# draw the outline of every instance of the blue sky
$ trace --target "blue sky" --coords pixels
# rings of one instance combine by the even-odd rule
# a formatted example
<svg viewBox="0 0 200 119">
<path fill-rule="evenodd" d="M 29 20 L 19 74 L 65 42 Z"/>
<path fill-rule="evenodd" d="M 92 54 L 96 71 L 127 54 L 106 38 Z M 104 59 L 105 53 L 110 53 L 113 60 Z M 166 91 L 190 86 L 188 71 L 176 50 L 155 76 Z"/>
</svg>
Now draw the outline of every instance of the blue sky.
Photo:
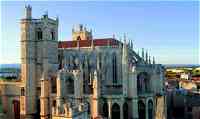
<svg viewBox="0 0 200 119">
<path fill-rule="evenodd" d="M 133 41 L 135 50 L 139 52 L 143 48 L 150 52 L 151 56 L 155 56 L 157 63 L 168 64 L 199 64 L 199 32 L 198 28 L 199 26 L 199 6 L 198 2 L 178 1 L 165 2 L 159 1 L 153 1 L 149 2 L 145 1 L 140 2 L 136 1 L 132 2 L 94 2 L 68 2 L 64 1 L 50 2 L 41 1 L 33 2 L 19 2 L 15 1 L 5 2 L 1 2 L 1 17 L 0 52 L 0 63 L 20 63 L 20 20 L 24 15 L 24 6 L 29 3 L 32 7 L 33 18 L 40 18 L 47 10 L 49 17 L 59 17 L 59 40 L 71 40 L 71 32 L 72 26 L 80 23 L 85 25 L 93 30 L 93 36 L 96 38 L 112 37 L 114 33 L 117 38 L 122 37 L 125 32 L 128 38 Z"/>
</svg>

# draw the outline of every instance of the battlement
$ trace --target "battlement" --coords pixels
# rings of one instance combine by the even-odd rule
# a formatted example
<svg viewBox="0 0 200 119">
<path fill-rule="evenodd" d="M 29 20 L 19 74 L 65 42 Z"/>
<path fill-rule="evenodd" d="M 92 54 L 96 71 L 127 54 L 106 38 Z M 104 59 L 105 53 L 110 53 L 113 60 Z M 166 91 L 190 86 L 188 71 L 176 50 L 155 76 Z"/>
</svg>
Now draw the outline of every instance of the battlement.
<svg viewBox="0 0 200 119">
<path fill-rule="evenodd" d="M 92 30 L 89 31 L 85 26 L 82 25 L 84 24 L 77 24 L 79 25 L 75 25 L 72 29 L 73 34 L 75 32 L 88 32 L 92 33 Z"/>
</svg>

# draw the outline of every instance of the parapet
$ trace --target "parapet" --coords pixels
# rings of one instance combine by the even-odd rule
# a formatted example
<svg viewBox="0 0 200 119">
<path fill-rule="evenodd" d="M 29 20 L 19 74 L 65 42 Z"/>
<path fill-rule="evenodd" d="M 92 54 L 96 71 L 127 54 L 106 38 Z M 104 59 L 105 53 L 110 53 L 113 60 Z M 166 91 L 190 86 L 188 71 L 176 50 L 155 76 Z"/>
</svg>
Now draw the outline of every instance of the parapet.
<svg viewBox="0 0 200 119">
<path fill-rule="evenodd" d="M 80 115 L 86 112 L 87 112 L 88 108 L 87 110 L 88 105 L 85 103 L 75 104 L 69 103 L 65 103 L 61 106 L 63 107 L 53 107 L 52 110 L 52 117 L 55 118 L 69 118 L 77 116 L 75 115 Z"/>
</svg>

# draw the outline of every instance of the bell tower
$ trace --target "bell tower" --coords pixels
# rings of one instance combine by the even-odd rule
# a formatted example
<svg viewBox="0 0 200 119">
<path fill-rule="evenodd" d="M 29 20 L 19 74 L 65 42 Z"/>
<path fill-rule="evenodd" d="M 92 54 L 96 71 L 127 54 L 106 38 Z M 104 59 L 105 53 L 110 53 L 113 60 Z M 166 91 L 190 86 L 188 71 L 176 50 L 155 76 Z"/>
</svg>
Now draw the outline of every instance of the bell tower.
<svg viewBox="0 0 200 119">
<path fill-rule="evenodd" d="M 21 87 L 20 107 L 20 113 L 21 117 L 20 118 L 22 119 L 27 118 L 25 119 L 30 119 L 34 118 L 34 114 L 36 113 L 36 76 L 36 68 L 35 66 L 36 62 L 35 47 L 35 40 L 33 35 L 31 34 L 34 34 L 34 24 L 32 20 L 32 13 L 31 15 L 32 9 L 30 5 L 29 5 L 25 7 L 25 18 L 21 20 L 21 68 L 22 80 L 23 84 Z"/>
<path fill-rule="evenodd" d="M 40 108 L 41 84 L 40 86 L 41 80 L 48 80 L 49 78 L 49 71 L 51 71 L 51 73 L 56 72 L 58 61 L 57 57 L 58 55 L 58 17 L 56 20 L 49 18 L 47 13 L 43 15 L 40 19 L 33 19 L 32 16 L 32 7 L 29 5 L 25 7 L 25 16 L 21 21 L 20 26 L 21 24 L 21 69 L 22 79 L 23 85 L 21 86 L 20 107 L 20 111 L 21 119 L 28 119 L 39 118 L 40 116 Z M 49 102 L 44 102 L 47 103 Z"/>
<path fill-rule="evenodd" d="M 78 25 L 72 29 L 72 37 L 73 41 L 80 40 L 92 40 L 92 30 L 88 31 L 85 26 L 84 28 L 82 24 L 80 24 Z"/>
</svg>

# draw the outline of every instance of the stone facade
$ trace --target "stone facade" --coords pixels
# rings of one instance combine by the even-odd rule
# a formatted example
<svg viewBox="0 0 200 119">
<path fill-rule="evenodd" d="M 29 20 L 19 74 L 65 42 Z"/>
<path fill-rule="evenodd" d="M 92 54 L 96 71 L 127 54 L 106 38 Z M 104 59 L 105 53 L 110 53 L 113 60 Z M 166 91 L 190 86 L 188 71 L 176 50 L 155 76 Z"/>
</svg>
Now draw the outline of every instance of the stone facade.
<svg viewBox="0 0 200 119">
<path fill-rule="evenodd" d="M 90 118 L 95 119 L 99 118 L 116 119 L 166 119 L 166 107 L 164 83 L 164 70 L 162 66 L 163 65 L 155 64 L 155 60 L 151 61 L 150 56 L 142 50 L 142 55 L 140 55 L 134 51 L 132 43 L 127 43 L 126 35 L 123 42 L 114 38 L 94 39 L 91 30 L 89 31 L 81 25 L 72 29 L 72 41 L 58 41 L 58 18 L 54 20 L 48 17 L 48 14 L 43 15 L 43 17 L 39 19 L 33 19 L 31 14 L 32 8 L 27 5 L 26 10 L 25 18 L 21 20 L 21 71 L 22 75 L 20 84 L 17 89 L 20 93 L 16 93 L 18 100 L 20 103 L 20 117 L 28 119 L 38 118 L 45 119 L 74 119 L 79 118 L 83 119 Z"/>
</svg>

